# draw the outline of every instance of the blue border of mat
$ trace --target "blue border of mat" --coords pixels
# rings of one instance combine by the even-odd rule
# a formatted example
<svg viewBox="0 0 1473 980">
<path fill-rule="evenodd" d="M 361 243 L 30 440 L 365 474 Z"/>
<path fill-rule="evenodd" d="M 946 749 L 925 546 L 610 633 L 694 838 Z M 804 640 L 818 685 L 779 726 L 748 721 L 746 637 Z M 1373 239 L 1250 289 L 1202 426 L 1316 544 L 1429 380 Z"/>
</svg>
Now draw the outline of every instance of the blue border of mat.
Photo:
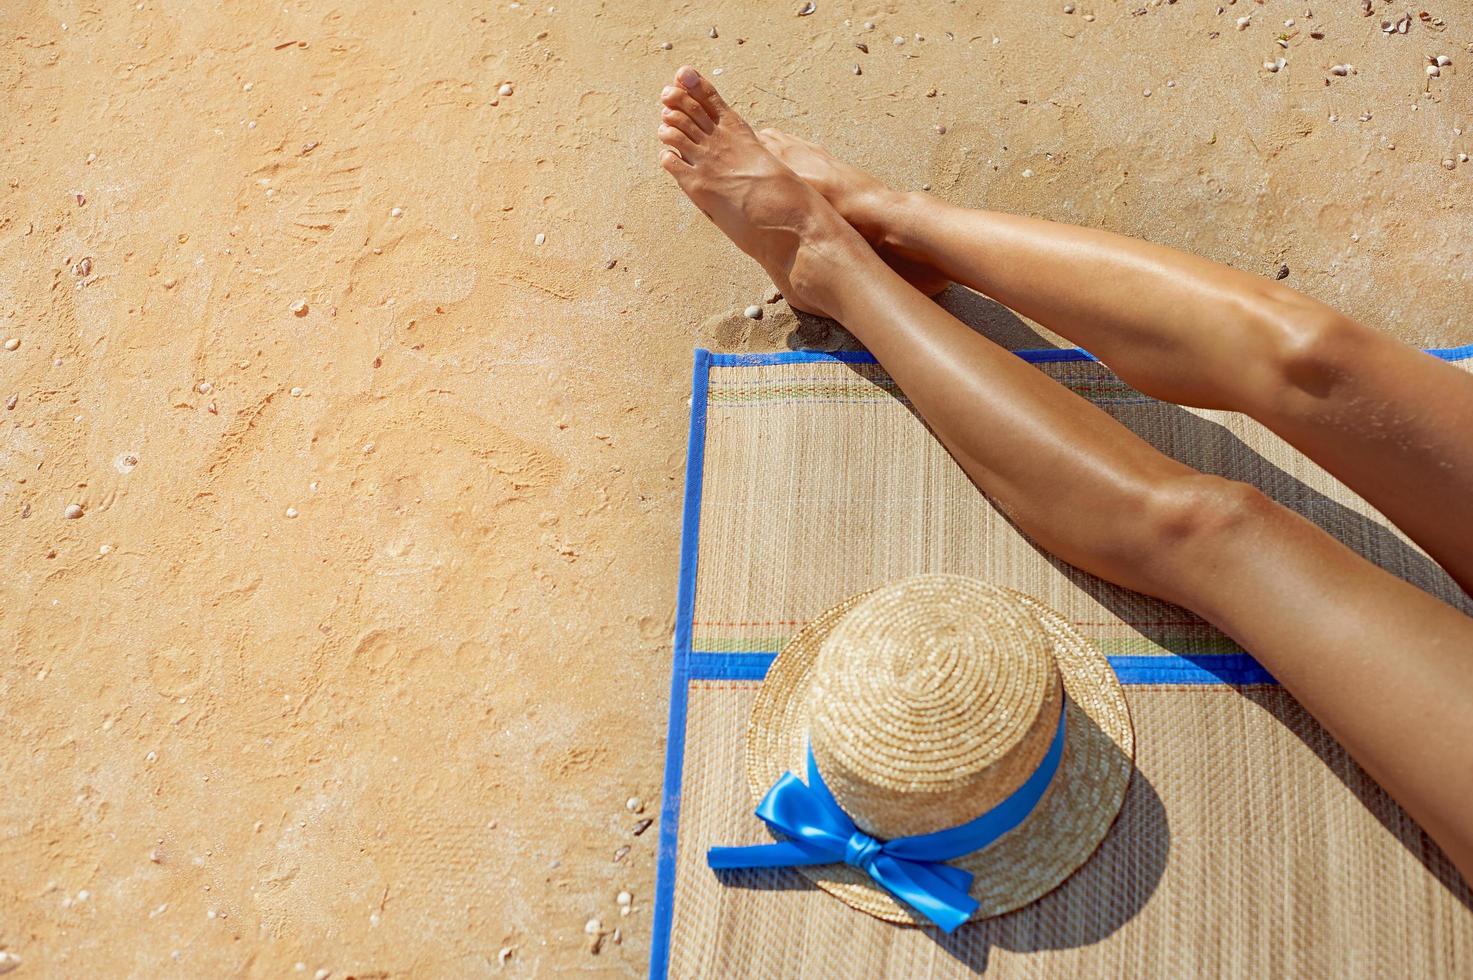
<svg viewBox="0 0 1473 980">
<path fill-rule="evenodd" d="M 798 363 L 832 362 L 873 364 L 878 362 L 874 356 L 866 351 L 821 352 L 817 351 L 787 351 L 745 354 L 741 353 L 714 353 L 698 348 L 697 356 L 705 355 L 710 367 L 740 367 Z M 1096 357 L 1082 348 L 1030 349 L 1014 351 L 1015 355 L 1030 363 L 1047 363 L 1097 361 Z M 1473 343 L 1449 348 L 1426 349 L 1425 353 L 1444 361 L 1459 361 L 1473 357 Z"/>
<path fill-rule="evenodd" d="M 1458 361 L 1473 358 L 1473 343 L 1456 347 L 1436 349 L 1427 349 L 1426 353 L 1445 361 Z"/>
<path fill-rule="evenodd" d="M 666 762 L 661 804 L 651 948 L 651 978 L 665 978 L 668 968 L 670 929 L 673 915 L 674 881 L 678 818 L 682 777 L 690 659 L 698 551 L 700 508 L 703 483 L 708 383 L 712 354 L 704 349 L 696 349 L 694 357 L 690 419 L 682 525 L 669 718 L 667 730 Z"/>
<path fill-rule="evenodd" d="M 872 364 L 877 362 L 873 354 L 866 351 L 821 352 L 817 351 L 787 351 L 749 354 L 731 353 L 724 354 L 698 350 L 697 354 L 706 353 L 711 367 L 742 367 L 781 364 L 827 362 Z M 1062 349 L 1036 349 L 1013 351 L 1017 356 L 1030 363 L 1047 363 L 1098 360 L 1093 355 L 1080 348 Z M 1473 351 L 1473 344 L 1468 350 Z"/>
<path fill-rule="evenodd" d="M 675 882 L 675 868 L 689 682 L 694 679 L 762 680 L 775 653 L 720 653 L 692 650 L 692 639 L 710 368 L 820 362 L 876 363 L 869 352 L 818 352 L 790 351 L 761 354 L 716 354 L 704 349 L 695 349 L 683 513 L 665 772 L 662 794 L 651 946 L 650 977 L 667 977 Z M 1277 683 L 1263 667 L 1245 653 L 1192 656 L 1109 656 L 1109 660 L 1124 684 L 1252 684 Z M 1033 364 L 1097 360 L 1085 350 L 1077 349 L 1017 350 L 1016 355 Z M 1426 351 L 1441 360 L 1456 361 L 1473 358 L 1473 344 Z"/>
</svg>

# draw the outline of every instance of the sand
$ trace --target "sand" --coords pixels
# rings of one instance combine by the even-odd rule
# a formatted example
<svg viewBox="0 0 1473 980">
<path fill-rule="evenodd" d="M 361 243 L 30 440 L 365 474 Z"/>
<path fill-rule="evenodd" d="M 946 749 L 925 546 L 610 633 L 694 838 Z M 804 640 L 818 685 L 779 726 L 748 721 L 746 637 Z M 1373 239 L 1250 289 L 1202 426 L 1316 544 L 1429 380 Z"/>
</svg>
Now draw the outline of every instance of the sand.
<svg viewBox="0 0 1473 980">
<path fill-rule="evenodd" d="M 1440 0 L 1402 36 L 1378 29 L 1402 4 L 1298 1 L 1113 4 L 919 3 L 798 5 L 608 3 L 373 4 L 20 3 L 4 10 L 0 335 L 20 342 L 0 356 L 1 443 L 0 756 L 0 949 L 20 959 L 17 976 L 443 976 L 645 972 L 657 831 L 632 832 L 658 809 L 691 351 L 844 342 L 821 324 L 801 324 L 654 165 L 658 90 L 684 60 L 709 69 L 742 112 L 817 140 L 897 183 L 951 199 L 1120 230 L 1272 275 L 1417 344 L 1470 340 L 1469 212 L 1473 115 L 1473 13 Z M 1434 79 L 1423 68 L 1437 53 L 1452 59 Z M 597 953 L 584 924 L 599 918 Z"/>
</svg>

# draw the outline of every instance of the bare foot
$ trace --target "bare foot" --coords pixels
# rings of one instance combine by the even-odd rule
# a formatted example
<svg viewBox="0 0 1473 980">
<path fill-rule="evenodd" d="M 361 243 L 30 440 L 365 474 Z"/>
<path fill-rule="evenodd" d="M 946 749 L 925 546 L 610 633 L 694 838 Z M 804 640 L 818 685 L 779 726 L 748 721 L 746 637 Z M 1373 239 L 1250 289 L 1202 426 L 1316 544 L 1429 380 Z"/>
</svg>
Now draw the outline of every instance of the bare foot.
<svg viewBox="0 0 1473 980">
<path fill-rule="evenodd" d="M 832 288 L 837 284 L 835 272 L 852 266 L 854 257 L 870 250 L 861 237 L 820 194 L 764 148 L 753 131 L 694 68 L 685 65 L 676 74 L 675 83 L 662 90 L 661 167 L 674 176 L 683 191 L 740 249 L 759 261 L 793 308 L 830 317 L 835 311 Z"/>
<path fill-rule="evenodd" d="M 819 191 L 850 224 L 854 226 L 889 264 L 915 287 L 928 295 L 935 295 L 948 286 L 950 281 L 932 266 L 901 254 L 886 245 L 886 217 L 894 209 L 898 195 L 875 177 L 856 167 L 838 160 L 818 145 L 775 129 L 763 129 L 757 135 L 762 144 L 782 162 Z"/>
</svg>

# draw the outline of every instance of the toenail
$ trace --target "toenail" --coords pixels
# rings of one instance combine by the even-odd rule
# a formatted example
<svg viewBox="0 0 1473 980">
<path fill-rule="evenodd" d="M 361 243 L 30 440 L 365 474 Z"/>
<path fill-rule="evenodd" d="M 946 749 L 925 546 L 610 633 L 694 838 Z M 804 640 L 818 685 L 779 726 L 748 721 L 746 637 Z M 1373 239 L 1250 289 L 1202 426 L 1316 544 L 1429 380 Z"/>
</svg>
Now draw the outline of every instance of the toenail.
<svg viewBox="0 0 1473 980">
<path fill-rule="evenodd" d="M 700 74 L 694 69 L 688 66 L 680 69 L 677 75 L 677 80 L 688 89 L 700 84 Z"/>
</svg>

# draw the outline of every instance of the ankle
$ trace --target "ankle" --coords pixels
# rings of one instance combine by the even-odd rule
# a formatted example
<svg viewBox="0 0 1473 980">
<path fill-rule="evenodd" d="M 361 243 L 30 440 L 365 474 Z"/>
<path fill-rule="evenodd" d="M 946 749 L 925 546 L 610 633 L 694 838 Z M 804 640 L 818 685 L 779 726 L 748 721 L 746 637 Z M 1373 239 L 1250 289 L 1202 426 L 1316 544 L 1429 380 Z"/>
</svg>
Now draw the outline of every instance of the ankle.
<svg viewBox="0 0 1473 980">
<path fill-rule="evenodd" d="M 923 262 L 924 256 L 917 230 L 921 223 L 921 215 L 936 201 L 928 193 L 912 191 L 892 191 L 887 188 L 884 194 L 872 202 L 866 220 L 873 225 L 873 237 L 867 232 L 866 237 L 875 249 Z"/>
<path fill-rule="evenodd" d="M 833 236 L 814 242 L 805 280 L 814 296 L 821 297 L 823 307 L 828 316 L 842 323 L 848 320 L 848 308 L 875 284 L 894 273 L 868 242 L 846 223 L 843 228 L 848 233 Z"/>
<path fill-rule="evenodd" d="M 835 202 L 843 217 L 876 249 L 883 247 L 890 234 L 890 226 L 897 208 L 904 203 L 905 193 L 894 191 L 877 181 L 871 186 L 850 187 L 843 198 Z"/>
<path fill-rule="evenodd" d="M 835 319 L 841 319 L 838 311 L 847 291 L 852 290 L 856 274 L 862 278 L 872 262 L 883 268 L 884 264 L 857 230 L 835 214 L 835 222 L 804 235 L 790 272 L 792 285 L 797 293 Z"/>
</svg>

